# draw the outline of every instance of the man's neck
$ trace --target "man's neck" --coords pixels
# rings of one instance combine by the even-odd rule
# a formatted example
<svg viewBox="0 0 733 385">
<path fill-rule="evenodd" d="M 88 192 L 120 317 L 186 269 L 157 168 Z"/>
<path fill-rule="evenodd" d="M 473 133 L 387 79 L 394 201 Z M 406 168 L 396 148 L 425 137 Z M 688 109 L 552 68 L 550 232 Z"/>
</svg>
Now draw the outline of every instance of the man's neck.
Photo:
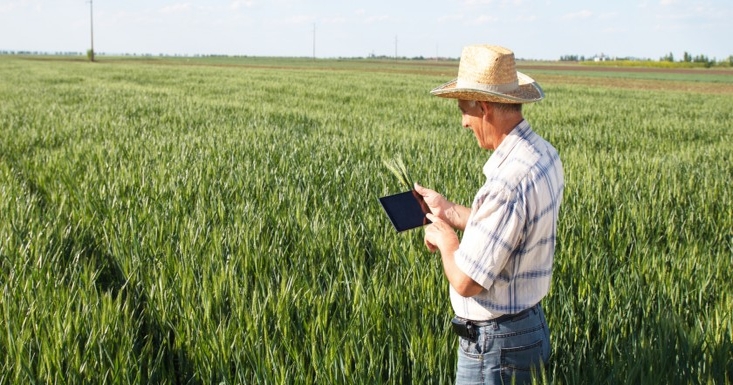
<svg viewBox="0 0 733 385">
<path fill-rule="evenodd" d="M 493 149 L 498 148 L 505 138 L 512 132 L 515 127 L 521 123 L 524 119 L 521 113 L 508 113 L 503 115 L 495 117 L 496 121 L 495 127 L 497 128 L 495 137 L 493 143 L 494 144 Z"/>
</svg>

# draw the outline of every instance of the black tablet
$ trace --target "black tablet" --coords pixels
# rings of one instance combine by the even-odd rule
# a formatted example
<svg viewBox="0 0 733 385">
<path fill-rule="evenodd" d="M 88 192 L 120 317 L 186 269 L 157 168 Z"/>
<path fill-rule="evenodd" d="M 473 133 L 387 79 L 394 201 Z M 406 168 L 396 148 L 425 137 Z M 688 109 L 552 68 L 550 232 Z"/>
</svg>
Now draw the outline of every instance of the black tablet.
<svg viewBox="0 0 733 385">
<path fill-rule="evenodd" d="M 381 204 L 383 208 L 397 232 L 400 232 L 428 224 L 431 222 L 426 218 L 426 213 L 430 212 L 423 200 L 423 197 L 413 190 L 379 198 Z"/>
</svg>

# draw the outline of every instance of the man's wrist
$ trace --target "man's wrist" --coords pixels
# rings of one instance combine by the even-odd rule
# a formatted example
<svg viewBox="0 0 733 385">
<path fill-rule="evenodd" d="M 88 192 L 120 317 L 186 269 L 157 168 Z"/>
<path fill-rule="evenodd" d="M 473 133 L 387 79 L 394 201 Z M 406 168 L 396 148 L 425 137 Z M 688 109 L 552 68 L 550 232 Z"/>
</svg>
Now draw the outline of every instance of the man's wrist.
<svg viewBox="0 0 733 385">
<path fill-rule="evenodd" d="M 447 221 L 454 229 L 465 230 L 466 220 L 462 215 L 462 209 L 466 209 L 462 206 L 454 203 L 452 205 L 446 212 Z"/>
</svg>

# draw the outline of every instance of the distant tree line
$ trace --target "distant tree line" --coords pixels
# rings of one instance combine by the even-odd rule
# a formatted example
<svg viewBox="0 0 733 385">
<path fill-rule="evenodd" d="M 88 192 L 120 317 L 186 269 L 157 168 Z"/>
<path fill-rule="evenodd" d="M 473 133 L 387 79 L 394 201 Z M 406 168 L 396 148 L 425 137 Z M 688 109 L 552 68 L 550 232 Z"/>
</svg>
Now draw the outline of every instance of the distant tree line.
<svg viewBox="0 0 733 385">
<path fill-rule="evenodd" d="M 712 59 L 705 55 L 701 54 L 695 56 L 685 51 L 678 63 L 695 63 L 708 68 L 716 65 L 721 66 L 733 67 L 733 55 L 721 60 Z M 640 61 L 651 62 L 652 59 L 644 59 L 629 57 L 616 57 L 612 58 L 602 54 L 588 57 L 581 55 L 561 55 L 559 61 L 568 62 L 601 61 L 613 60 L 618 61 Z M 85 53 L 69 51 L 60 52 L 24 51 L 0 50 L 0 55 L 44 55 L 67 56 L 83 56 Z M 369 54 L 366 58 L 370 59 L 409 60 L 459 60 L 456 58 L 450 58 L 446 57 L 436 58 L 429 58 L 422 56 L 418 56 L 409 58 L 404 56 L 396 58 L 393 56 Z M 171 55 L 159 54 L 160 57 L 170 56 L 179 57 L 238 57 L 243 55 L 211 54 L 177 54 Z M 151 57 L 155 55 L 148 53 L 123 53 L 121 54 L 111 54 L 114 56 L 132 56 Z M 674 54 L 671 52 L 659 59 L 659 62 L 663 62 L 676 63 Z M 366 57 L 353 57 L 350 59 L 363 59 Z M 102 55 L 107 55 L 104 53 L 98 53 Z M 99 55 L 95 51 L 94 55 Z M 338 59 L 347 59 L 341 57 Z M 89 52 L 85 54 L 88 56 Z"/>
<path fill-rule="evenodd" d="M 679 62 L 692 63 L 702 63 L 706 67 L 711 67 L 716 64 L 716 60 L 708 58 L 707 56 L 702 54 L 694 56 L 686 51 L 685 51 L 682 58 Z M 659 59 L 659 61 L 675 62 L 674 56 L 671 52 L 667 55 L 666 55 Z M 719 63 L 726 64 L 729 66 L 733 66 L 733 55 L 731 55 L 725 59 L 718 62 Z"/>
<path fill-rule="evenodd" d="M 716 65 L 733 67 L 733 55 L 721 60 L 712 59 L 705 55 L 701 54 L 694 56 L 688 52 L 685 51 L 682 58 L 677 62 L 682 63 L 696 63 L 708 68 Z M 560 57 L 560 61 L 572 62 L 595 61 L 615 60 L 634 61 L 653 61 L 650 59 L 643 59 L 627 57 L 623 58 L 614 58 L 612 59 L 602 54 L 590 57 L 586 57 L 581 55 L 564 55 Z M 672 63 L 676 62 L 672 52 L 660 58 L 658 62 L 668 62 Z"/>
<path fill-rule="evenodd" d="M 248 55 L 209 54 L 169 54 L 133 53 L 100 53 L 93 51 L 94 56 L 99 56 L 103 55 L 116 56 L 151 57 L 157 56 L 162 57 L 183 57 L 206 58 L 227 58 L 248 57 Z M 360 59 L 397 60 L 411 60 L 416 61 L 441 60 L 450 60 L 457 61 L 459 58 L 441 57 L 440 58 L 419 56 L 409 57 L 403 56 L 397 57 L 385 55 L 377 55 L 371 54 L 365 57 L 338 57 L 338 59 Z M 0 50 L 0 55 L 42 55 L 65 56 L 91 56 L 92 51 L 88 49 L 86 53 L 78 52 L 55 52 L 33 51 L 22 51 Z"/>
<path fill-rule="evenodd" d="M 39 55 L 46 56 L 44 55 L 61 56 L 89 56 L 91 53 L 91 49 L 84 52 L 75 52 L 71 51 L 67 52 L 63 52 L 57 51 L 58 52 L 36 51 L 24 51 L 0 50 L 0 55 Z M 132 54 L 127 53 L 119 54 L 115 54 L 99 53 L 94 50 L 94 55 L 130 56 L 135 56 L 150 57 L 154 55 L 147 53 L 139 54 L 134 53 Z M 160 54 L 161 57 L 166 55 Z M 178 55 L 170 55 L 173 56 L 180 56 Z"/>
<path fill-rule="evenodd" d="M 565 55 L 560 57 L 560 61 L 586 61 L 585 56 L 571 55 Z"/>
<path fill-rule="evenodd" d="M 0 55 L 44 55 L 67 56 L 81 56 L 84 54 L 80 52 L 71 52 L 73 51 L 65 52 L 53 52 L 31 51 L 18 51 L 4 50 L 0 50 Z"/>
</svg>

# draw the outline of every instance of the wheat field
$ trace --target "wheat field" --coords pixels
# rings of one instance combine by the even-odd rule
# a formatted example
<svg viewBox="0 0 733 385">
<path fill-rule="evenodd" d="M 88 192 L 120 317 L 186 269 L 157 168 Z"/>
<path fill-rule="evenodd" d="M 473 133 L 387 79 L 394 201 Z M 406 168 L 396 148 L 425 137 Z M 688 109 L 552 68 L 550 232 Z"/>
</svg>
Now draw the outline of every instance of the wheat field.
<svg viewBox="0 0 733 385">
<path fill-rule="evenodd" d="M 451 308 L 439 258 L 424 248 L 421 229 L 396 234 L 379 206 L 378 197 L 404 189 L 383 162 L 399 155 L 415 181 L 443 192 L 450 199 L 467 205 L 482 182 L 481 167 L 490 154 L 478 148 L 471 132 L 462 129 L 456 103 L 430 96 L 428 90 L 454 77 L 457 63 L 442 63 L 280 59 L 102 59 L 98 64 L 60 58 L 0 57 L 0 384 L 254 384 L 445 384 L 453 382 L 457 342 L 449 327 Z M 730 86 L 733 80 L 717 76 L 708 81 L 698 72 L 669 79 L 641 79 L 655 87 L 627 87 L 634 80 L 538 69 L 529 73 L 542 83 L 548 99 L 525 108 L 525 118 L 561 153 L 566 179 L 551 292 L 543 303 L 551 329 L 552 361 L 536 382 L 560 384 L 733 384 L 733 94 L 705 91 Z"/>
</svg>

